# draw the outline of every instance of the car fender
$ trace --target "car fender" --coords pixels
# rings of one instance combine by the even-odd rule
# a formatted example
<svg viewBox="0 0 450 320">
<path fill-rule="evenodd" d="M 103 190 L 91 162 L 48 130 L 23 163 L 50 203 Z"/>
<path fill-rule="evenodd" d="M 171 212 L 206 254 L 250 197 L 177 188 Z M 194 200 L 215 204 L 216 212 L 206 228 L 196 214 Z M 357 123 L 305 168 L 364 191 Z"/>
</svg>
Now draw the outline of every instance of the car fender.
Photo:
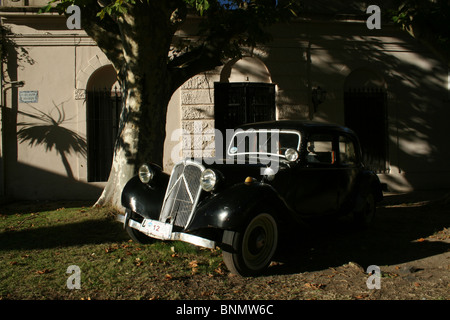
<svg viewBox="0 0 450 320">
<path fill-rule="evenodd" d="M 266 210 L 275 215 L 277 220 L 284 220 L 294 218 L 293 212 L 275 190 L 273 187 L 268 184 L 257 182 L 248 184 L 246 183 L 239 183 L 227 189 L 218 191 L 220 192 L 204 199 L 198 206 L 195 212 L 195 217 L 187 227 L 186 231 L 192 231 L 209 228 L 214 228 L 226 230 L 241 231 L 255 212 L 255 210 Z"/>
<path fill-rule="evenodd" d="M 165 194 L 169 179 L 169 176 L 163 172 L 156 172 L 154 179 L 150 183 L 146 184 L 141 182 L 137 175 L 128 181 L 123 190 L 121 199 L 122 203 L 122 206 L 146 218 L 158 220 L 159 217 Z"/>
</svg>

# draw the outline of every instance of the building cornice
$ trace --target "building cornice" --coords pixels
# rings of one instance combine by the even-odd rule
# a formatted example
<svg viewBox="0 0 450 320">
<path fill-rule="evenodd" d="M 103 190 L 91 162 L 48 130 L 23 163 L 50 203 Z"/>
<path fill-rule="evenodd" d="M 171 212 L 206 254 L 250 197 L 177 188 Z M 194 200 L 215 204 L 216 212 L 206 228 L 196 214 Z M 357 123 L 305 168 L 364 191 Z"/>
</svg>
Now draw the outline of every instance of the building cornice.
<svg viewBox="0 0 450 320">
<path fill-rule="evenodd" d="M 97 44 L 85 33 L 79 33 L 81 32 L 73 33 L 68 33 L 74 30 L 68 30 L 66 34 L 53 34 L 49 33 L 41 34 L 16 34 L 9 36 L 17 45 L 24 46 L 88 46 L 94 46 Z"/>
</svg>

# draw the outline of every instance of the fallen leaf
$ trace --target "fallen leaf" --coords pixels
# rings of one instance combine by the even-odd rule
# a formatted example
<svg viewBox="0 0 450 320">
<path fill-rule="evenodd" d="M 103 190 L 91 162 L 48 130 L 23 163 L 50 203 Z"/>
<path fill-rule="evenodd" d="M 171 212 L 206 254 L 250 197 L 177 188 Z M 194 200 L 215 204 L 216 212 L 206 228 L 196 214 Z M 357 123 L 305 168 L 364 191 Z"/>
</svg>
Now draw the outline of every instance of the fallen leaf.
<svg viewBox="0 0 450 320">
<path fill-rule="evenodd" d="M 169 274 L 166 274 L 165 277 L 166 280 L 170 280 L 174 278 Z"/>
<path fill-rule="evenodd" d="M 49 269 L 42 269 L 44 270 L 39 270 L 35 272 L 38 274 L 46 274 L 51 272 L 51 270 Z"/>
<path fill-rule="evenodd" d="M 190 268 L 194 268 L 198 267 L 198 261 L 196 260 L 192 260 L 194 261 L 189 262 L 189 264 L 188 264 Z"/>
<path fill-rule="evenodd" d="M 325 287 L 325 285 L 323 284 L 310 283 L 306 283 L 305 286 L 306 287 L 318 290 L 319 289 L 324 289 Z"/>
<path fill-rule="evenodd" d="M 225 273 L 223 269 L 219 267 L 214 270 L 214 271 L 219 274 L 222 275 L 226 274 Z"/>
<path fill-rule="evenodd" d="M 421 238 L 416 241 L 420 242 L 424 242 L 426 240 L 423 238 Z"/>
</svg>

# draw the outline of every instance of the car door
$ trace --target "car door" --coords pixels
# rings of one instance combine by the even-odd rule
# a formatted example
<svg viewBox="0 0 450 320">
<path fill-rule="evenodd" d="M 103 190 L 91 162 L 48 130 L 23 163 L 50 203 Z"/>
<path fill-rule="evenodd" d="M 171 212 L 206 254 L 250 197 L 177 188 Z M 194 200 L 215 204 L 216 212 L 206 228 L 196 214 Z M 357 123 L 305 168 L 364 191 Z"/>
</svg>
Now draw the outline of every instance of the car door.
<svg viewBox="0 0 450 320">
<path fill-rule="evenodd" d="M 358 145 L 356 139 L 351 135 L 342 133 L 339 137 L 338 163 L 337 164 L 339 169 L 338 182 L 338 186 L 339 207 L 343 207 L 351 198 L 355 191 L 355 185 L 358 173 L 360 169 L 360 161 Z"/>
<path fill-rule="evenodd" d="M 339 144 L 336 135 L 330 134 L 311 134 L 307 139 L 304 145 L 302 161 L 302 165 L 297 166 L 294 170 L 293 183 L 295 190 L 292 201 L 296 211 L 300 214 L 306 216 L 318 216 L 328 214 L 336 211 L 339 206 L 339 172 L 337 154 Z"/>
</svg>

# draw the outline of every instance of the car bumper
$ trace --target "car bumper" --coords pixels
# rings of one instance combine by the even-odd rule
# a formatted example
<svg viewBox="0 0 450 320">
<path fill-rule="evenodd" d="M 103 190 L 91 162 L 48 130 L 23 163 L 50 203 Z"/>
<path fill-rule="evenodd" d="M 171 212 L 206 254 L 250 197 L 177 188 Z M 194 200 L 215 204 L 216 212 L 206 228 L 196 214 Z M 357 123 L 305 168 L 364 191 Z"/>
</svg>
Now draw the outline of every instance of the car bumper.
<svg viewBox="0 0 450 320">
<path fill-rule="evenodd" d="M 207 248 L 214 249 L 216 245 L 214 241 L 190 234 L 181 232 L 172 232 L 172 224 L 163 223 L 159 221 L 150 219 L 144 219 L 141 223 L 130 218 L 125 215 L 120 214 L 116 216 L 116 220 L 124 224 L 128 224 L 128 226 L 137 230 L 145 234 L 150 237 L 161 240 L 181 241 L 193 244 L 199 246 Z"/>
</svg>

